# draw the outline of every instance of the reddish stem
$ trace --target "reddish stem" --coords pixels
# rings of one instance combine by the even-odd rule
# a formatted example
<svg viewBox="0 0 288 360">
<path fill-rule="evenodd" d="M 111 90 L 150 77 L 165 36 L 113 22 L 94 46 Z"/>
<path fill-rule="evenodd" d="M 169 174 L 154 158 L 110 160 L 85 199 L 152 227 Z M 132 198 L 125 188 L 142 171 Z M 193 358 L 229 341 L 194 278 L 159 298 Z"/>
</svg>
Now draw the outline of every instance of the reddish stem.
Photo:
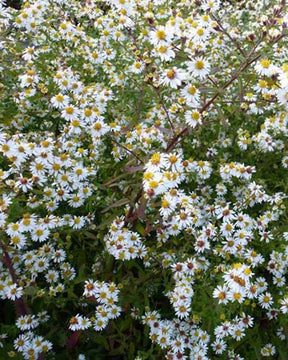
<svg viewBox="0 0 288 360">
<path fill-rule="evenodd" d="M 8 270 L 13 282 L 14 283 L 18 284 L 17 279 L 17 278 L 13 264 L 10 256 L 6 249 L 5 249 L 3 245 L 2 244 L 3 253 L 4 255 L 2 260 L 3 264 L 6 268 Z M 16 310 L 16 314 L 18 317 L 29 313 L 26 305 L 22 296 L 19 298 L 15 299 L 14 303 L 15 303 Z"/>
<path fill-rule="evenodd" d="M 72 348 L 77 346 L 79 339 L 80 336 L 82 331 L 80 330 L 78 330 L 74 332 L 67 340 L 67 344 L 68 350 L 71 350 Z"/>
</svg>

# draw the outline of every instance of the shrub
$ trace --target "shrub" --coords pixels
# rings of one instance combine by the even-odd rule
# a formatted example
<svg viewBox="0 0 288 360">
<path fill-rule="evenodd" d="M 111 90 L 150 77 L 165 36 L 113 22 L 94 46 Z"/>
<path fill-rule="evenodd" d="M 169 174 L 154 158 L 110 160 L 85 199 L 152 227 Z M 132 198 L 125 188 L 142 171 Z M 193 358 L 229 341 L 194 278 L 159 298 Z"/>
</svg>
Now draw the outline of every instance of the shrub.
<svg viewBox="0 0 288 360">
<path fill-rule="evenodd" d="M 0 358 L 35 359 L 236 359 L 287 358 L 287 324 L 288 298 L 287 287 L 288 241 L 287 212 L 287 128 L 288 82 L 287 37 L 288 15 L 286 1 L 130 0 L 89 1 L 35 0 L 11 5 L 0 2 L 1 91 L 0 114 L 0 180 L 1 324 Z"/>
</svg>

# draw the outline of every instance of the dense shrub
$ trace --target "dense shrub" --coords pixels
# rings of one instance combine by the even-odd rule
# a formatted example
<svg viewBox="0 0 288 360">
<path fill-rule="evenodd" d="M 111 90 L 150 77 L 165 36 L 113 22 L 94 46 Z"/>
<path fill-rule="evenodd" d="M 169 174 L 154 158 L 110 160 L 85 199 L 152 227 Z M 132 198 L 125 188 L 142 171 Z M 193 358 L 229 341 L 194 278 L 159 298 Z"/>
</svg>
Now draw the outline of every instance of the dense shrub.
<svg viewBox="0 0 288 360">
<path fill-rule="evenodd" d="M 165 359 L 260 359 L 266 357 L 287 360 L 287 320 L 288 304 L 287 281 L 288 247 L 287 205 L 288 129 L 288 53 L 287 41 L 288 9 L 285 1 L 133 0 L 86 1 L 66 0 L 39 0 L 24 2 L 1 2 L 0 7 L 0 163 L 0 257 L 1 334 L 0 339 L 0 359 Z"/>
</svg>

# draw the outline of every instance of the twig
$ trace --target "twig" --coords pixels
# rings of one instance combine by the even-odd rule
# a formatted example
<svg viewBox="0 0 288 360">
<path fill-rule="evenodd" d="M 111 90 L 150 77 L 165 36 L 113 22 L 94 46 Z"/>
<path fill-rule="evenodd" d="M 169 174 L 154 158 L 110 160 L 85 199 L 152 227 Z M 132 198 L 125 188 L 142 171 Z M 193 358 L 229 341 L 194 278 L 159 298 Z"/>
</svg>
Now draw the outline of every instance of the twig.
<svg viewBox="0 0 288 360">
<path fill-rule="evenodd" d="M 138 219 L 134 217 L 133 214 L 135 206 L 138 202 L 142 196 L 143 194 L 143 188 L 141 185 L 141 187 L 135 198 L 134 197 L 133 205 L 130 206 L 129 210 L 124 223 L 126 227 L 129 221 L 130 223 L 131 219 L 134 221 Z"/>
<path fill-rule="evenodd" d="M 174 134 L 175 132 L 175 130 L 171 119 L 169 113 L 167 109 L 160 93 L 159 94 L 159 89 L 154 86 L 153 87 L 160 101 L 162 107 L 165 113 L 166 113 L 167 119 L 170 125 L 173 132 Z"/>
<path fill-rule="evenodd" d="M 208 74 L 207 78 L 211 81 L 213 85 L 217 87 L 219 85 L 214 81 L 216 80 L 213 80 Z"/>
<path fill-rule="evenodd" d="M 137 123 L 139 122 L 140 118 L 141 111 L 143 100 L 143 93 L 145 84 L 144 81 L 141 87 L 139 95 L 139 99 L 136 112 L 136 118 Z"/>
<path fill-rule="evenodd" d="M 3 243 L 1 246 L 4 255 L 2 259 L 1 259 L 3 264 L 6 268 L 8 270 L 14 284 L 15 282 L 18 286 L 18 283 L 16 273 L 10 256 Z M 14 302 L 15 302 L 16 312 L 17 316 L 21 316 L 29 313 L 23 298 L 22 295 L 20 298 L 16 298 Z"/>
<path fill-rule="evenodd" d="M 112 141 L 120 147 L 121 147 L 131 154 L 136 158 L 137 158 L 137 160 L 143 164 L 145 163 L 140 159 L 140 157 L 139 156 L 135 154 L 132 150 L 129 149 L 124 145 L 118 142 L 116 139 L 112 138 L 111 139 Z"/>
<path fill-rule="evenodd" d="M 246 56 L 245 52 L 241 49 L 241 47 L 237 41 L 229 34 L 221 24 L 219 20 L 212 14 L 210 14 L 211 18 L 216 22 L 220 29 L 222 33 L 226 35 L 231 41 L 235 46 L 240 53 L 245 57 L 247 57 Z"/>
<path fill-rule="evenodd" d="M 257 61 L 261 56 L 261 54 L 259 54 L 244 64 L 244 66 L 240 67 L 236 73 L 222 86 L 220 90 L 218 90 L 214 96 L 203 106 L 199 112 L 202 113 L 207 110 L 222 93 L 226 88 L 230 86 L 230 84 L 234 82 L 235 79 L 237 79 L 242 71 L 246 70 L 246 68 L 250 66 L 253 62 Z M 173 138 L 169 145 L 167 147 L 165 152 L 169 152 L 174 149 L 174 148 L 177 144 L 179 139 L 185 135 L 188 131 L 189 127 L 185 127 L 175 138 Z M 255 46 L 250 53 L 250 57 L 252 55 L 255 50 L 256 50 L 257 46 Z"/>
</svg>

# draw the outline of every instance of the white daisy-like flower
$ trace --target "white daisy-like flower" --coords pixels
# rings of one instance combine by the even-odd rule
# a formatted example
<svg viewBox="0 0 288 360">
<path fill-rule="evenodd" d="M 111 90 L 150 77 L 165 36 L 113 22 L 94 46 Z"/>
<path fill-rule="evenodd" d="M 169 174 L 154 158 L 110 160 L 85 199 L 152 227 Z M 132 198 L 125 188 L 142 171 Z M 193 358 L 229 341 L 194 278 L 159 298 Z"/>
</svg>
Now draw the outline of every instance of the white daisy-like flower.
<svg viewBox="0 0 288 360">
<path fill-rule="evenodd" d="M 168 44 L 171 42 L 173 34 L 172 35 L 171 29 L 163 26 L 159 26 L 156 30 L 151 32 L 150 37 L 150 42 L 155 46 Z"/>
<path fill-rule="evenodd" d="M 79 117 L 79 110 L 75 107 L 71 105 L 66 107 L 65 106 L 65 110 L 64 108 L 61 113 L 62 117 L 66 120 L 71 120 L 78 119 Z"/>
<path fill-rule="evenodd" d="M 208 75 L 210 71 L 210 65 L 208 61 L 202 57 L 197 57 L 199 58 L 196 58 L 192 61 L 187 62 L 188 70 L 192 75 L 200 78 L 201 79 L 205 78 Z"/>
<path fill-rule="evenodd" d="M 197 126 L 197 125 L 201 125 L 202 123 L 201 115 L 199 111 L 197 110 L 193 110 L 191 111 L 187 111 L 185 115 L 185 120 L 188 125 L 193 128 Z"/>
<path fill-rule="evenodd" d="M 183 80 L 185 79 L 186 75 L 184 71 L 184 70 L 173 67 L 174 68 L 167 69 L 163 72 L 160 78 L 160 84 L 162 84 L 168 86 L 175 89 L 179 86 L 180 86 Z"/>
<path fill-rule="evenodd" d="M 285 297 L 285 298 L 280 301 L 281 306 L 280 309 L 283 314 L 284 314 L 288 313 L 288 296 Z"/>
<path fill-rule="evenodd" d="M 276 67 L 270 63 L 272 62 L 268 59 L 264 58 L 265 59 L 261 59 L 255 66 L 255 70 L 259 75 L 264 76 L 270 76 L 277 73 L 277 67 Z"/>
<path fill-rule="evenodd" d="M 275 345 L 274 347 L 271 343 L 269 343 L 267 344 L 263 347 L 261 349 L 261 355 L 265 357 L 269 357 L 275 355 L 276 351 Z"/>
<path fill-rule="evenodd" d="M 208 37 L 209 37 L 210 33 L 209 29 L 204 27 L 198 27 L 194 29 L 193 28 L 192 35 L 193 39 L 195 42 L 199 42 L 201 43 L 205 42 Z"/>
<path fill-rule="evenodd" d="M 200 95 L 200 93 L 198 89 L 194 86 L 190 84 L 186 85 L 181 91 L 181 96 L 185 98 L 186 100 L 187 105 L 193 106 L 196 107 L 199 105 Z"/>
<path fill-rule="evenodd" d="M 214 12 L 218 10 L 220 6 L 220 1 L 218 0 L 207 0 L 205 1 L 204 1 L 201 7 L 202 7 L 202 9 L 206 11 L 209 10 L 212 12 Z"/>
<path fill-rule="evenodd" d="M 163 44 L 157 47 L 153 50 L 153 55 L 155 56 L 159 56 L 162 62 L 163 61 L 171 61 L 175 56 L 175 52 L 168 46 Z"/>
<path fill-rule="evenodd" d="M 287 106 L 288 104 L 288 88 L 286 88 L 278 90 L 277 95 L 278 102 L 282 105 Z"/>
<path fill-rule="evenodd" d="M 265 309 L 269 309 L 273 303 L 273 299 L 270 293 L 266 292 L 267 293 L 261 294 L 259 295 L 258 299 L 261 307 Z"/>
<path fill-rule="evenodd" d="M 69 97 L 67 95 L 63 95 L 60 93 L 51 98 L 51 104 L 55 107 L 61 109 L 66 108 L 64 107 L 68 106 L 69 101 Z"/>
<path fill-rule="evenodd" d="M 227 346 L 227 345 L 222 339 L 219 339 L 215 340 L 212 344 L 212 348 L 216 354 L 221 354 L 226 350 Z"/>
<path fill-rule="evenodd" d="M 284 71 L 279 72 L 278 77 L 279 78 L 281 87 L 283 88 L 288 86 L 288 68 L 287 70 L 285 66 L 283 70 Z"/>
<path fill-rule="evenodd" d="M 137 61 L 133 63 L 131 69 L 132 72 L 136 74 L 137 74 L 141 73 L 144 69 L 145 68 L 145 64 L 143 62 Z"/>
</svg>

